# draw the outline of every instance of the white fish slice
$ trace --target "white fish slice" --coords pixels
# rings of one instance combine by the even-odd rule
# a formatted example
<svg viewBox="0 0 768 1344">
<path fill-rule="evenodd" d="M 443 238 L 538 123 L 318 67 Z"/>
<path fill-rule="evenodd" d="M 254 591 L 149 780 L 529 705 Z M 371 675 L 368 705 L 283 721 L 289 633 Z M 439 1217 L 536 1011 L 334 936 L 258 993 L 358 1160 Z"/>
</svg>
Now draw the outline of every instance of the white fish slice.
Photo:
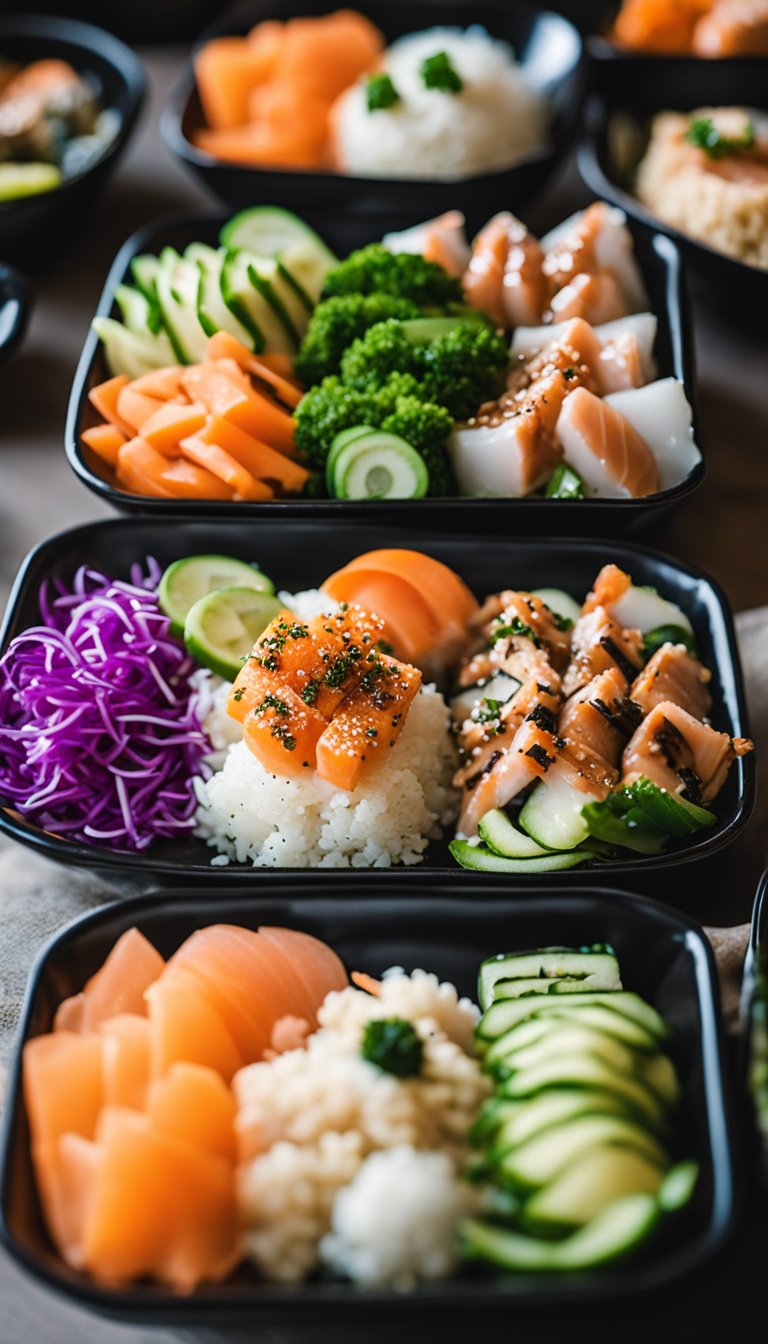
<svg viewBox="0 0 768 1344">
<path fill-rule="evenodd" d="M 640 270 L 634 256 L 634 246 L 631 234 L 626 225 L 626 214 L 618 208 L 604 205 L 603 223 L 595 243 L 595 255 L 599 266 L 614 273 L 620 282 L 631 312 L 640 312 L 648 307 L 648 297 Z M 584 211 L 579 211 L 558 225 L 541 239 L 541 245 L 546 253 L 558 246 L 565 244 Z"/>
<path fill-rule="evenodd" d="M 655 375 L 656 369 L 653 352 L 658 326 L 657 316 L 648 312 L 634 314 L 594 327 L 594 333 L 603 346 L 624 336 L 634 336 L 638 344 L 646 380 L 650 381 Z M 511 355 L 527 358 L 559 339 L 568 324 L 564 322 L 557 324 L 516 328 L 510 349 Z"/>
<path fill-rule="evenodd" d="M 605 398 L 633 427 L 651 448 L 658 466 L 661 490 L 665 490 L 682 483 L 701 460 L 701 454 L 694 440 L 692 424 L 692 410 L 680 381 L 672 377 L 656 381 L 643 387 L 614 393 Z"/>
</svg>

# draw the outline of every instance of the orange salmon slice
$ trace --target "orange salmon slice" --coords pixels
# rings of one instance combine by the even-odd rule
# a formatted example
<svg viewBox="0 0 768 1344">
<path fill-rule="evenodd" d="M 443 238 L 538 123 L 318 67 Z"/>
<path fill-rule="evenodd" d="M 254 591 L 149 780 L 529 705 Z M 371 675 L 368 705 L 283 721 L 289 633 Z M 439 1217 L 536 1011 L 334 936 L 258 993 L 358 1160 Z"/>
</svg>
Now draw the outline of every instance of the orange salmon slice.
<svg viewBox="0 0 768 1344">
<path fill-rule="evenodd" d="M 387 756 L 400 735 L 410 706 L 421 685 L 421 673 L 415 668 L 388 657 L 382 657 L 370 664 L 359 686 L 347 696 L 317 743 L 317 769 L 320 776 L 341 789 L 353 790 L 362 777 Z"/>
<path fill-rule="evenodd" d="M 556 433 L 563 447 L 566 462 L 575 470 L 584 482 L 589 493 L 609 497 L 642 497 L 658 492 L 660 485 L 658 468 L 654 455 L 646 442 L 619 412 L 585 388 L 578 388 L 565 399 L 557 421 Z"/>
</svg>

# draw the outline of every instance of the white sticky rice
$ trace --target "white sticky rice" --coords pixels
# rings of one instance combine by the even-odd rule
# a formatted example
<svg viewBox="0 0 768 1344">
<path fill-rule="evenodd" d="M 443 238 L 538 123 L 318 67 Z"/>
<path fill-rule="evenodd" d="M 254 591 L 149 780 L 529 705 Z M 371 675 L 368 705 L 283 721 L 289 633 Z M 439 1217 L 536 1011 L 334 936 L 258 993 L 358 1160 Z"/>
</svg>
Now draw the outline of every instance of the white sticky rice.
<svg viewBox="0 0 768 1344">
<path fill-rule="evenodd" d="M 335 158 L 346 173 L 363 176 L 451 180 L 504 168 L 544 146 L 548 114 L 546 100 L 528 84 L 509 44 L 493 38 L 478 24 L 469 28 L 437 27 L 398 39 L 385 54 L 384 63 L 400 99 L 390 108 L 368 111 L 365 78 L 342 94 L 332 110 Z M 445 51 L 464 86 L 458 94 L 426 88 L 420 71 L 424 60 Z"/>
<path fill-rule="evenodd" d="M 457 793 L 450 785 L 456 762 L 445 701 L 434 686 L 424 686 L 414 700 L 397 744 L 353 791 L 339 790 L 312 772 L 298 778 L 279 778 L 267 771 L 242 741 L 240 726 L 225 713 L 230 685 L 210 679 L 197 688 L 204 727 L 216 751 L 211 761 L 215 771 L 209 779 L 194 781 L 199 804 L 196 831 L 217 853 L 219 863 L 227 859 L 259 867 L 342 868 L 388 867 L 393 864 L 419 864 L 430 840 L 455 818 Z M 313 591 L 279 596 L 303 620 L 330 608 L 329 601 Z"/>
</svg>

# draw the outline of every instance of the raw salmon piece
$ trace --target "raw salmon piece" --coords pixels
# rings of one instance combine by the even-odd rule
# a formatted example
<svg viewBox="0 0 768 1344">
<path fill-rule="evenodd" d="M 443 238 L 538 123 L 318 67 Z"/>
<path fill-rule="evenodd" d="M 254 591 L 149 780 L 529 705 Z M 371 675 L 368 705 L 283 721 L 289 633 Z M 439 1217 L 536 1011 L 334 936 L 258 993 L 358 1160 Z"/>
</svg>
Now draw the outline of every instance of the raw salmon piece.
<svg viewBox="0 0 768 1344">
<path fill-rule="evenodd" d="M 167 1075 L 152 1082 L 146 1099 L 146 1113 L 152 1128 L 156 1131 L 184 1141 L 234 1163 L 237 1155 L 234 1126 L 236 1108 L 233 1094 L 218 1073 L 201 1065 L 179 1062 L 172 1066 Z"/>
<path fill-rule="evenodd" d="M 768 0 L 717 0 L 710 12 L 699 19 L 694 28 L 692 46 L 695 55 L 718 58 L 743 55 L 754 56 L 768 55 Z"/>
<path fill-rule="evenodd" d="M 462 284 L 468 304 L 487 313 L 500 326 L 532 325 L 541 320 L 548 296 L 547 283 L 542 271 L 543 253 L 539 243 L 520 220 L 508 212 L 501 212 L 492 218 L 476 237 Z"/>
<path fill-rule="evenodd" d="M 147 1017 L 134 1014 L 123 1014 L 100 1023 L 99 1030 L 102 1040 L 103 1082 L 104 1104 L 127 1106 L 138 1109 L 143 1108 L 150 1075 L 150 1029 Z"/>
<path fill-rule="evenodd" d="M 54 1016 L 53 1031 L 61 1031 L 80 1032 L 82 1028 L 82 1023 L 86 1000 L 84 992 L 79 993 L 71 996 L 61 1002 Z"/>
<path fill-rule="evenodd" d="M 468 266 L 471 254 L 466 238 L 465 217 L 461 211 L 450 210 L 437 217 L 399 232 L 386 233 L 382 240 L 384 246 L 390 251 L 397 254 L 404 253 L 417 254 L 440 265 L 451 275 L 457 277 L 461 276 Z"/>
<path fill-rule="evenodd" d="M 363 15 L 353 10 L 338 10 L 333 13 L 317 17 L 293 18 L 285 25 L 285 38 L 280 57 L 280 76 L 287 81 L 296 83 L 302 91 L 318 95 L 330 103 L 361 75 L 376 66 L 384 48 L 383 34 Z"/>
<path fill-rule="evenodd" d="M 278 777 L 291 778 L 299 777 L 307 771 L 315 768 L 317 745 L 328 721 L 287 685 L 277 681 L 261 700 L 249 709 L 243 722 L 243 740 L 266 770 Z"/>
<path fill-rule="evenodd" d="M 97 1030 L 101 1021 L 126 1013 L 143 1015 L 146 1011 L 144 1003 L 144 991 L 161 973 L 165 964 L 162 957 L 137 928 L 130 928 L 118 939 L 100 969 L 90 979 L 82 992 L 83 998 L 78 995 L 61 1003 L 54 1019 L 54 1029 L 77 1022 L 77 1029 L 86 1032 Z"/>
<path fill-rule="evenodd" d="M 575 276 L 582 274 L 612 279 L 619 288 L 622 296 L 622 312 L 615 314 L 616 318 L 647 308 L 647 297 L 641 274 L 634 256 L 634 246 L 623 212 L 602 202 L 596 202 L 558 226 L 542 239 L 545 256 L 543 268 L 554 293 L 571 283 Z M 576 313 L 592 321 L 586 312 Z M 606 287 L 602 298 L 609 292 Z"/>
<path fill-rule="evenodd" d="M 475 417 L 475 424 L 457 425 L 447 444 L 454 473 L 462 493 L 469 496 L 522 498 L 545 485 L 562 458 L 562 450 L 552 435 L 543 433 L 533 406 L 523 406 L 507 414 L 491 415 L 485 423 L 481 417 Z"/>
<path fill-rule="evenodd" d="M 478 609 L 477 600 L 462 579 L 448 566 L 425 553 L 407 549 L 382 549 L 363 553 L 350 562 L 346 569 L 361 570 L 377 569 L 404 578 L 417 588 L 435 616 L 463 627 Z"/>
<path fill-rule="evenodd" d="M 672 793 L 685 793 L 692 801 L 706 803 L 715 798 L 724 784 L 732 761 L 754 749 L 752 742 L 746 739 L 731 739 L 727 733 L 719 732 L 698 720 L 672 701 L 663 701 L 652 709 L 627 745 L 622 760 L 622 784 L 626 785 L 643 776 Z"/>
<path fill-rule="evenodd" d="M 557 619 L 541 598 L 525 591 L 505 590 L 486 599 L 471 622 L 472 629 L 481 632 L 486 641 L 503 653 L 505 659 L 525 640 L 543 649 L 556 671 L 562 671 L 568 661 L 571 639 L 570 630 L 561 630 Z"/>
<path fill-rule="evenodd" d="M 622 749 L 642 718 L 641 712 L 628 697 L 626 676 L 616 667 L 612 667 L 598 675 L 568 699 L 562 709 L 558 724 L 559 749 L 557 762 L 551 773 L 550 780 L 560 776 L 595 797 L 604 798 L 617 782 Z"/>
<path fill-rule="evenodd" d="M 690 52 L 694 29 L 700 16 L 710 8 L 713 0 L 651 0 L 624 0 L 613 27 L 612 36 L 617 43 L 633 49 L 664 53 L 675 53 L 682 54 Z"/>
<path fill-rule="evenodd" d="M 93 1203 L 99 1167 L 100 1150 L 94 1141 L 75 1133 L 63 1133 L 53 1141 L 33 1146 L 33 1164 L 45 1222 L 51 1237 L 65 1261 L 76 1270 L 84 1268 L 84 1234 Z"/>
<path fill-rule="evenodd" d="M 23 1052 L 23 1093 L 33 1145 L 52 1143 L 61 1133 L 70 1132 L 89 1138 L 93 1136 L 99 1111 L 103 1103 L 102 1041 L 99 1036 L 58 1031 L 26 1041 Z"/>
<path fill-rule="evenodd" d="M 626 420 L 612 407 L 584 388 L 579 388 L 566 399 L 557 421 L 557 435 L 563 447 L 566 462 L 578 473 L 590 494 L 606 497 L 643 497 L 657 492 L 660 487 L 658 468 L 650 448 Z"/>
<path fill-rule="evenodd" d="M 561 322 L 573 317 L 581 317 L 592 325 L 609 322 L 627 314 L 627 307 L 618 281 L 608 272 L 596 274 L 582 272 L 576 275 L 553 296 L 550 302 L 551 321 Z"/>
<path fill-rule="evenodd" d="M 571 661 L 566 671 L 563 681 L 564 694 L 568 697 L 585 685 L 601 672 L 617 666 L 629 683 L 633 682 L 642 664 L 642 637 L 639 630 L 627 630 L 610 617 L 604 607 L 597 605 L 579 619 L 571 632 Z"/>
<path fill-rule="evenodd" d="M 597 607 L 602 607 L 608 612 L 613 605 L 632 585 L 632 581 L 629 575 L 610 562 L 601 568 L 591 590 L 585 599 L 582 609 L 584 616 L 590 613 Z"/>
<path fill-rule="evenodd" d="M 151 1032 L 150 1056 L 152 1077 L 164 1076 L 175 1062 L 197 1063 L 213 1068 L 228 1082 L 246 1061 L 242 1051 L 237 1046 L 227 1022 L 206 992 L 206 988 L 184 968 L 179 966 L 166 971 L 147 991 L 148 1013 Z"/>
<path fill-rule="evenodd" d="M 190 1291 L 201 1281 L 218 1281 L 228 1275 L 240 1256 L 233 1164 L 200 1148 L 154 1129 L 147 1115 L 121 1108 L 104 1108 L 97 1138 L 101 1151 L 96 1187 L 84 1238 L 84 1257 L 87 1270 L 101 1282 L 118 1283 L 149 1275 L 182 1291 Z"/>
<path fill-rule="evenodd" d="M 411 704 L 420 687 L 422 678 L 419 670 L 386 656 L 380 656 L 369 663 L 362 681 L 344 700 L 317 743 L 317 769 L 320 776 L 341 789 L 353 790 L 364 775 L 373 770 L 395 744 L 404 725 Z"/>
<path fill-rule="evenodd" d="M 630 331 L 619 335 L 603 345 L 601 349 L 596 372 L 596 377 L 600 394 L 607 395 L 630 388 L 639 388 L 647 384 L 646 365 L 636 335 Z"/>
<path fill-rule="evenodd" d="M 491 740 L 483 754 L 482 764 L 477 764 L 477 757 L 471 764 L 477 767 L 469 773 L 460 772 L 464 791 L 457 830 L 463 836 L 473 836 L 483 815 L 490 810 L 504 807 L 534 780 L 543 777 L 557 758 L 555 715 L 545 715 L 534 710 L 526 716 L 509 745 L 504 749 L 495 748 Z"/>
<path fill-rule="evenodd" d="M 708 687 L 712 674 L 695 658 L 690 655 L 684 645 L 667 643 L 655 652 L 633 684 L 630 693 L 632 698 L 647 714 L 658 704 L 664 701 L 672 701 L 700 720 L 705 718 L 709 712 L 712 702 Z"/>
<path fill-rule="evenodd" d="M 345 988 L 348 984 L 348 976 L 341 959 L 326 943 L 301 931 L 279 927 L 261 926 L 258 937 L 270 946 L 273 956 L 279 959 L 280 974 L 286 988 L 290 979 L 296 981 L 299 987 L 303 1008 L 301 1014 L 314 1028 L 317 1024 L 317 1013 L 328 992 Z"/>
<path fill-rule="evenodd" d="M 462 282 L 465 299 L 470 306 L 487 314 L 497 326 L 507 326 L 507 316 L 504 304 L 504 277 L 508 253 L 508 228 L 513 216 L 506 211 L 490 219 L 474 240 L 471 257 Z"/>
<path fill-rule="evenodd" d="M 438 660 L 442 658 L 444 629 L 442 621 L 438 619 L 412 582 L 397 575 L 376 570 L 344 568 L 331 575 L 321 586 L 336 602 L 355 604 L 383 621 L 383 639 L 393 646 L 396 656 L 405 662 L 420 665 L 426 659 Z"/>
</svg>

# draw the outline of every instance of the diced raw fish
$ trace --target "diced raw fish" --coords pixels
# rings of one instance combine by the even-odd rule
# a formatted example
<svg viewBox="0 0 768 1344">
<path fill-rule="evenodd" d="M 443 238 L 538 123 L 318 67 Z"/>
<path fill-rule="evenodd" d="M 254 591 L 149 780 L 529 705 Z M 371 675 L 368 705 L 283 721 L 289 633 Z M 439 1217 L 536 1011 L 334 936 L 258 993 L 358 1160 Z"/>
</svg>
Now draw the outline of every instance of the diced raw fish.
<svg viewBox="0 0 768 1344">
<path fill-rule="evenodd" d="M 701 460 L 701 454 L 693 439 L 692 412 L 681 381 L 670 377 L 649 384 L 645 387 L 616 392 L 605 398 L 606 403 L 621 414 L 650 447 L 657 465 L 661 491 L 682 483 Z"/>
<path fill-rule="evenodd" d="M 526 591 L 504 590 L 487 598 L 472 620 L 471 628 L 482 633 L 483 637 L 495 648 L 499 646 L 506 657 L 523 643 L 542 647 L 556 669 L 562 670 L 567 662 L 570 649 L 570 629 L 562 630 L 560 622 L 542 599 Z M 526 658 L 530 656 L 530 649 L 524 649 Z"/>
<path fill-rule="evenodd" d="M 550 305 L 553 321 L 559 322 L 579 316 L 593 325 L 617 319 L 626 313 L 626 303 L 620 283 L 615 276 L 608 272 L 594 274 L 585 270 L 575 275 L 553 295 Z"/>
<path fill-rule="evenodd" d="M 491 809 L 504 807 L 534 780 L 543 777 L 556 758 L 556 717 L 542 701 L 523 720 L 509 745 L 503 749 L 496 748 L 491 740 L 480 762 L 477 757 L 457 775 L 454 782 L 461 783 L 464 790 L 457 832 L 465 836 L 475 835 L 481 817 Z"/>
<path fill-rule="evenodd" d="M 566 284 L 572 275 L 583 271 L 594 272 L 603 270 L 612 273 L 620 283 L 626 303 L 625 312 L 639 312 L 648 307 L 648 298 L 639 268 L 635 259 L 632 237 L 627 227 L 624 212 L 603 202 L 598 202 L 568 218 L 542 238 L 541 244 L 546 254 L 545 271 L 556 285 Z"/>
<path fill-rule="evenodd" d="M 294 778 L 315 769 L 317 744 L 328 723 L 327 719 L 303 700 L 301 696 L 289 686 L 275 681 L 265 693 L 260 701 L 250 707 L 243 721 L 243 740 L 265 769 L 278 777 Z"/>
<path fill-rule="evenodd" d="M 502 417 L 495 423 L 457 426 L 449 440 L 447 447 L 456 479 L 462 494 L 470 496 L 503 497 L 523 497 L 544 485 L 561 459 L 562 453 L 554 438 L 541 433 L 538 424 L 531 423 L 535 416 L 522 410 L 516 414 Z"/>
<path fill-rule="evenodd" d="M 612 619 L 603 607 L 597 606 L 580 618 L 573 627 L 571 643 L 572 656 L 563 681 L 564 695 L 569 696 L 593 679 L 595 675 L 617 666 L 629 684 L 633 681 L 642 664 L 641 647 L 642 642 L 639 630 L 625 628 Z"/>
<path fill-rule="evenodd" d="M 748 739 L 736 739 L 705 724 L 671 701 L 663 701 L 655 706 L 641 724 L 626 747 L 622 760 L 622 784 L 626 786 L 642 776 L 672 793 L 684 793 L 692 801 L 706 803 L 715 798 L 724 784 L 732 761 L 752 750 L 753 745 Z"/>
<path fill-rule="evenodd" d="M 405 723 L 410 706 L 421 685 L 420 670 L 389 657 L 382 656 L 368 666 L 364 678 L 344 700 L 317 742 L 317 771 L 320 776 L 341 789 L 352 790 L 361 778 L 385 759 L 395 744 Z"/>
<path fill-rule="evenodd" d="M 540 321 L 547 302 L 547 287 L 542 271 L 543 253 L 538 242 L 515 216 L 508 212 L 501 212 L 490 219 L 474 240 L 472 254 L 462 283 L 468 304 L 489 314 L 498 325 L 507 326 Z"/>
<path fill-rule="evenodd" d="M 653 453 L 648 445 L 628 421 L 612 406 L 584 388 L 578 388 L 565 400 L 557 422 L 557 435 L 562 445 L 566 462 L 579 474 L 589 495 L 613 498 L 640 497 L 655 493 L 659 488 L 659 475 Z"/>
<path fill-rule="evenodd" d="M 666 643 L 657 649 L 631 687 L 631 697 L 647 715 L 657 704 L 670 700 L 700 720 L 706 717 L 711 707 L 712 701 L 708 686 L 712 674 L 695 658 L 690 655 L 683 644 Z"/>
<path fill-rule="evenodd" d="M 625 337 L 634 337 L 639 354 L 642 372 L 642 384 L 649 382 L 655 374 L 653 351 L 658 323 L 655 315 L 648 313 L 628 315 L 612 321 L 594 326 L 592 330 L 600 348 L 622 341 Z M 511 356 L 531 358 L 552 343 L 559 341 L 568 328 L 569 322 L 561 322 L 552 325 L 522 326 L 515 329 L 510 349 Z"/>
<path fill-rule="evenodd" d="M 464 272 L 470 261 L 470 248 L 466 237 L 464 216 L 459 210 L 451 210 L 435 218 L 400 232 L 392 232 L 385 234 L 382 240 L 384 246 L 392 252 L 420 254 L 428 260 L 438 263 L 451 275 L 458 276 Z"/>
</svg>

